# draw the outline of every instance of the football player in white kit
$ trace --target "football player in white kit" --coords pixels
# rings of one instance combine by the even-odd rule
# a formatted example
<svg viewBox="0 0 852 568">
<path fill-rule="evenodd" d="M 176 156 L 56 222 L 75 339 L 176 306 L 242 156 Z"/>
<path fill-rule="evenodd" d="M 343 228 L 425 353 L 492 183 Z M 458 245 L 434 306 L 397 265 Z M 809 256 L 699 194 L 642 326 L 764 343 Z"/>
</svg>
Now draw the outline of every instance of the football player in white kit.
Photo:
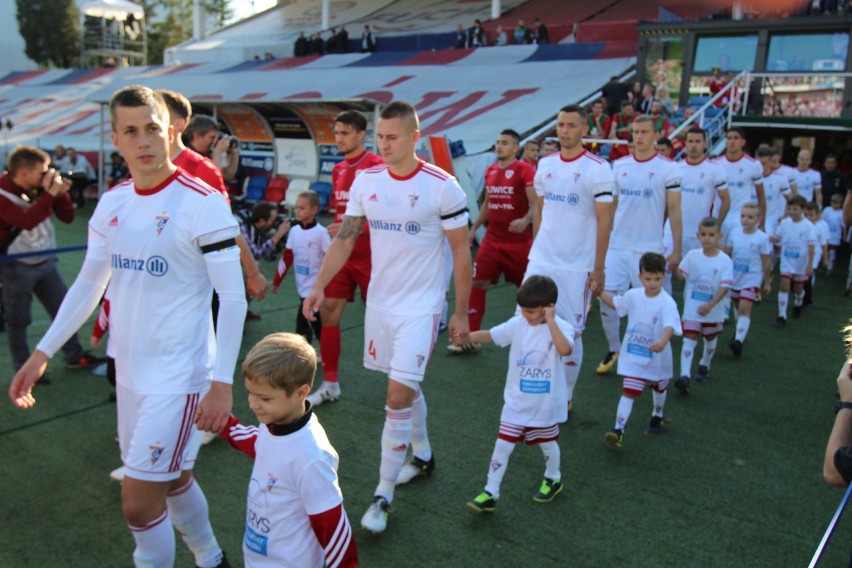
<svg viewBox="0 0 852 568">
<path fill-rule="evenodd" d="M 366 170 L 353 181 L 342 227 L 328 250 L 313 290 L 303 303 L 303 314 L 311 320 L 324 300 L 324 288 L 345 262 L 364 223 L 369 222 L 372 266 L 365 317 L 364 367 L 388 374 L 386 417 L 381 440 L 380 480 L 371 505 L 361 520 L 362 527 L 374 533 L 384 532 L 395 486 L 430 473 L 436 467 L 426 428 L 426 403 L 420 387 L 435 343 L 445 291 L 443 277 L 445 235 L 452 251 L 456 304 L 448 327 L 456 346 L 469 341 L 468 304 L 471 282 L 471 260 L 468 238 L 467 196 L 453 177 L 442 170 L 418 159 L 415 152 L 420 135 L 418 118 L 415 109 L 408 103 L 396 101 L 384 108 L 376 127 L 378 148 L 385 163 Z M 405 461 L 409 444 L 413 454 Z"/>
<path fill-rule="evenodd" d="M 115 93 L 110 104 L 113 143 L 126 159 L 132 178 L 102 196 L 89 223 L 88 247 L 84 263 L 57 316 L 32 356 L 14 377 L 8 393 L 14 403 L 24 409 L 36 404 L 31 390 L 52 355 L 81 326 L 96 307 L 109 281 L 111 343 L 115 350 L 119 439 L 122 458 L 127 470 L 122 486 L 122 512 L 137 544 L 133 556 L 136 566 L 173 566 L 175 553 L 175 529 L 181 534 L 200 567 L 229 566 L 210 526 L 206 498 L 191 473 L 201 440 L 201 430 L 220 431 L 228 421 L 232 405 L 232 382 L 247 307 L 237 245 L 238 227 L 221 193 L 173 165 L 169 158 L 169 145 L 173 132 L 164 100 L 147 87 L 129 86 Z M 214 338 L 209 306 L 213 288 L 219 293 L 218 333 Z"/>
</svg>

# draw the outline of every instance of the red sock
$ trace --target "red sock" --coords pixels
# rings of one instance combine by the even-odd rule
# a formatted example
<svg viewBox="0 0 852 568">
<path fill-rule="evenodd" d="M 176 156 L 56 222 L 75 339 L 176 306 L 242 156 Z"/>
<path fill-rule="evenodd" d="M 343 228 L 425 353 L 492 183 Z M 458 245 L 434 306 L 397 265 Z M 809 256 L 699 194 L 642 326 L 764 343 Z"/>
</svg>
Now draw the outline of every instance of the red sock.
<svg viewBox="0 0 852 568">
<path fill-rule="evenodd" d="M 472 287 L 471 290 L 469 300 L 469 325 L 470 331 L 479 331 L 486 307 L 486 288 Z"/>
<path fill-rule="evenodd" d="M 339 326 L 323 326 L 322 333 L 320 339 L 320 352 L 322 359 L 322 366 L 324 373 L 324 380 L 330 382 L 338 383 L 338 368 L 341 350 L 341 335 Z"/>
</svg>

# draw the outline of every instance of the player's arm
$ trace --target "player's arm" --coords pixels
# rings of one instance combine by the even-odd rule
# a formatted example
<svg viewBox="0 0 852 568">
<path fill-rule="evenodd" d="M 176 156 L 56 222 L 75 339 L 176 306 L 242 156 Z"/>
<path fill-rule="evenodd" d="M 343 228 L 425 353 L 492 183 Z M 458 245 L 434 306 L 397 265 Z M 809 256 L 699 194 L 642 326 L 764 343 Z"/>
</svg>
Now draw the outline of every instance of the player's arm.
<svg viewBox="0 0 852 568">
<path fill-rule="evenodd" d="M 470 293 L 472 274 L 472 264 L 470 250 L 467 240 L 467 227 L 461 227 L 444 231 L 451 249 L 453 258 L 453 268 L 455 299 L 455 310 L 450 320 L 450 336 L 456 345 L 469 342 L 468 301 Z"/>
<path fill-rule="evenodd" d="M 838 461 L 842 460 L 848 464 L 849 458 L 837 453 L 841 449 L 852 445 L 852 409 L 841 409 L 836 414 L 834 424 L 827 443 L 824 461 L 823 475 L 826 482 L 833 486 L 845 488 L 848 484 L 838 469 Z M 852 365 L 847 359 L 840 372 L 836 381 L 841 402 L 852 402 Z"/>
<path fill-rule="evenodd" d="M 486 223 L 488 219 L 488 201 L 487 197 L 483 200 L 476 219 L 473 224 L 469 232 L 469 245 L 472 246 L 475 239 L 478 229 Z"/>
<path fill-rule="evenodd" d="M 310 294 L 305 300 L 302 307 L 303 315 L 310 321 L 316 321 L 316 315 L 324 299 L 324 289 L 343 266 L 349 257 L 366 221 L 366 217 L 344 215 L 342 224 L 339 231 L 331 243 L 325 255 L 316 281 Z M 465 238 L 465 247 L 470 255 L 466 237 Z"/>
<path fill-rule="evenodd" d="M 598 298 L 605 304 L 609 307 L 613 309 L 617 309 L 615 305 L 613 295 L 609 293 L 604 290 L 600 290 L 598 293 Z"/>
<path fill-rule="evenodd" d="M 822 189 L 820 184 L 816 184 L 814 187 L 814 200 L 818 205 L 820 212 L 823 208 L 823 202 Z"/>
<path fill-rule="evenodd" d="M 273 283 L 272 288 L 275 293 L 277 293 L 279 287 L 286 275 L 290 267 L 293 263 L 293 251 L 289 248 L 285 248 L 279 261 Z"/>
<path fill-rule="evenodd" d="M 470 332 L 470 341 L 474 343 L 493 343 L 493 338 L 489 330 L 480 330 L 478 331 Z"/>
<path fill-rule="evenodd" d="M 813 273 L 813 262 L 815 254 L 815 245 L 812 241 L 808 245 L 808 262 L 805 273 L 807 276 L 811 276 Z"/>
<path fill-rule="evenodd" d="M 721 225 L 723 223 L 730 209 L 731 202 L 730 199 L 730 194 L 727 188 L 722 189 L 718 189 L 717 194 L 720 199 L 720 208 L 717 217 Z"/>
<path fill-rule="evenodd" d="M 767 210 L 766 205 L 766 201 L 764 185 L 763 185 L 762 181 L 754 183 L 756 192 L 760 218 L 759 223 L 759 228 L 765 231 Z"/>
<path fill-rule="evenodd" d="M 232 386 L 234 371 L 240 348 L 247 307 L 239 259 L 239 251 L 234 237 L 225 238 L 210 236 L 198 241 L 205 264 L 207 275 L 219 298 L 219 310 L 217 319 L 216 346 L 216 357 L 213 369 L 213 378 L 209 391 L 200 402 L 195 419 L 196 426 L 201 430 L 219 432 L 226 424 L 230 416 L 233 402 Z"/>
<path fill-rule="evenodd" d="M 673 239 L 673 250 L 667 261 L 670 268 L 674 273 L 682 257 L 682 222 L 681 199 L 681 192 L 669 190 L 666 197 L 667 203 L 667 208 Z"/>
<path fill-rule="evenodd" d="M 254 426 L 242 425 L 236 417 L 230 416 L 226 425 L 218 435 L 226 441 L 235 449 L 245 454 L 254 460 L 256 456 L 255 446 L 258 435 L 258 429 Z"/>
<path fill-rule="evenodd" d="M 540 196 L 536 195 L 536 200 L 534 208 L 533 219 L 533 239 L 535 239 L 541 225 L 544 203 L 544 196 Z"/>
<path fill-rule="evenodd" d="M 761 254 L 761 258 L 763 275 L 763 294 L 767 295 L 771 293 L 771 275 L 772 269 L 771 254 Z"/>
<path fill-rule="evenodd" d="M 358 564 L 357 548 L 354 536 L 342 503 L 320 514 L 309 515 L 311 527 L 323 551 L 325 560 L 325 566 L 347 568 L 356 568 Z"/>
<path fill-rule="evenodd" d="M 708 302 L 698 307 L 698 313 L 701 315 L 705 315 L 711 311 L 720 301 L 726 297 L 730 288 L 730 283 L 726 286 L 721 286 L 712 299 Z"/>
<path fill-rule="evenodd" d="M 528 228 L 533 219 L 535 208 L 538 198 L 534 186 L 530 185 L 525 188 L 525 192 L 529 203 L 528 212 L 522 217 L 514 220 L 510 223 L 509 230 L 514 233 L 522 233 Z"/>
<path fill-rule="evenodd" d="M 589 284 L 590 290 L 593 294 L 603 290 L 605 286 L 605 261 L 614 218 L 614 214 L 617 196 L 613 195 L 613 201 L 595 201 L 595 213 L 597 225 L 597 229 L 595 251 L 595 260 L 593 270 L 589 277 Z"/>
<path fill-rule="evenodd" d="M 263 275 L 258 265 L 254 259 L 248 244 L 242 234 L 236 236 L 236 242 L 240 252 L 240 262 L 246 275 L 246 284 L 250 297 L 263 300 L 269 287 L 267 280 Z"/>
<path fill-rule="evenodd" d="M 573 351 L 573 344 L 564 334 L 557 323 L 555 317 L 555 307 L 551 305 L 544 308 L 545 321 L 552 338 L 554 347 L 560 356 L 569 356 Z"/>
<path fill-rule="evenodd" d="M 656 342 L 649 346 L 649 350 L 659 353 L 664 350 L 666 345 L 670 340 L 673 334 L 674 330 L 672 327 L 668 326 L 664 328 L 661 338 Z"/>
<path fill-rule="evenodd" d="M 787 197 L 787 201 L 791 197 L 795 196 L 799 194 L 798 189 L 798 184 L 792 179 L 788 180 L 788 185 L 791 192 Z"/>
<path fill-rule="evenodd" d="M 845 228 L 852 224 L 852 187 L 847 192 L 844 202 L 843 207 L 843 218 L 842 222 L 845 230 Z"/>
</svg>

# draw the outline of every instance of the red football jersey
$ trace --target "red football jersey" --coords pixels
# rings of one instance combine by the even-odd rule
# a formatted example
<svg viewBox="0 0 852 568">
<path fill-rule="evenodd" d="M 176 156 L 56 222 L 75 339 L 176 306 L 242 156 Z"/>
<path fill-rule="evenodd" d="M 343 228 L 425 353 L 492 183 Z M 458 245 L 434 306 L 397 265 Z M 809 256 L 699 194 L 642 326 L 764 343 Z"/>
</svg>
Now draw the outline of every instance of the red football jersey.
<svg viewBox="0 0 852 568">
<path fill-rule="evenodd" d="M 506 167 L 502 167 L 497 163 L 493 164 L 486 170 L 485 179 L 486 202 L 484 204 L 488 209 L 488 225 L 486 238 L 494 244 L 510 242 L 526 242 L 531 240 L 532 236 L 529 230 L 519 233 L 513 233 L 508 230 L 511 222 L 526 215 L 530 206 L 526 192 L 526 188 L 534 185 L 535 170 L 530 164 L 521 160 L 516 160 Z"/>
<path fill-rule="evenodd" d="M 230 198 L 220 170 L 216 166 L 210 159 L 187 147 L 183 149 L 173 161 L 174 164 L 179 167 L 192 176 L 201 180 L 224 195 L 230 205 Z"/>
<path fill-rule="evenodd" d="M 355 158 L 345 160 L 335 165 L 332 172 L 332 188 L 331 205 L 335 210 L 335 222 L 342 222 L 349 199 L 349 190 L 358 173 L 366 169 L 383 163 L 382 157 L 366 150 Z M 365 222 L 362 234 L 357 239 L 350 258 L 360 259 L 358 258 L 370 259 L 370 251 L 368 231 L 368 224 Z"/>
</svg>

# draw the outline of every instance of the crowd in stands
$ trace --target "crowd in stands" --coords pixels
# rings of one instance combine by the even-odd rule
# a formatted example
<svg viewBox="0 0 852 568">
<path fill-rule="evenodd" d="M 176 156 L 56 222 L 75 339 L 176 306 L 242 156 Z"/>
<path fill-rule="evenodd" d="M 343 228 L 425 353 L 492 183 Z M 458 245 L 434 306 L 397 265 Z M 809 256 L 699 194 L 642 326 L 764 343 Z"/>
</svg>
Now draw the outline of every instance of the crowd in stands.
<svg viewBox="0 0 852 568">
<path fill-rule="evenodd" d="M 323 40 L 321 32 L 316 32 L 309 39 L 302 30 L 294 45 L 294 57 L 301 57 L 336 53 L 339 54 L 349 52 L 349 35 L 346 26 L 342 25 L 338 28 L 331 28 L 327 33 L 327 38 Z M 360 51 L 365 53 L 374 51 L 376 47 L 376 41 L 369 25 L 365 25 L 360 39 Z"/>
</svg>

